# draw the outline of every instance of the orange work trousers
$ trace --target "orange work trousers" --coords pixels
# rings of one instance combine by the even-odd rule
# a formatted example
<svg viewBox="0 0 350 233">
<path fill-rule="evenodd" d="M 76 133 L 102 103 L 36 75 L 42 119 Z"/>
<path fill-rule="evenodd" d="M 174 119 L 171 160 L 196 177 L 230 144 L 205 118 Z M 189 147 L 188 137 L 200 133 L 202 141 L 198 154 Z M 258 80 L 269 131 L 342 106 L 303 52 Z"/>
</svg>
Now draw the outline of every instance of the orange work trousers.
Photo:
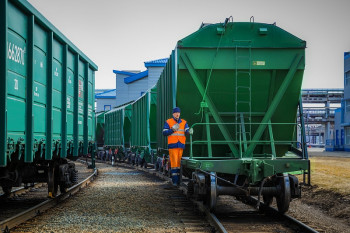
<svg viewBox="0 0 350 233">
<path fill-rule="evenodd" d="M 183 152 L 183 149 L 181 148 L 172 148 L 174 149 L 169 149 L 169 154 L 171 166 L 171 169 L 180 169 L 181 164 L 181 160 Z"/>
</svg>

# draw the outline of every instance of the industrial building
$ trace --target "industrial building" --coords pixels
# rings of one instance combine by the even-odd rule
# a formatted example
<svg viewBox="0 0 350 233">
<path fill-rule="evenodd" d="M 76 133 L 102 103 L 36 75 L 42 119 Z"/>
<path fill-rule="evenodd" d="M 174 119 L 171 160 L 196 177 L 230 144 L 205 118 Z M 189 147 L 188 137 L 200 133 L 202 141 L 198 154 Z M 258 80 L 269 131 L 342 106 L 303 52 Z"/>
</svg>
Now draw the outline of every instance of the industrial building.
<svg viewBox="0 0 350 233">
<path fill-rule="evenodd" d="M 329 151 L 339 150 L 350 151 L 350 52 L 345 52 L 344 55 L 344 96 L 341 103 L 341 107 L 335 110 L 335 120 L 334 133 L 334 137 L 327 141 L 326 150 Z"/>
<path fill-rule="evenodd" d="M 125 70 L 112 70 L 116 75 L 116 89 L 95 89 L 95 105 L 96 112 L 108 111 L 116 107 L 135 100 L 141 96 L 145 92 L 156 84 L 166 64 L 168 59 L 164 58 L 165 59 L 161 59 L 144 62 L 146 69 L 145 71 Z"/>
<path fill-rule="evenodd" d="M 96 89 L 95 94 L 95 105 L 96 103 L 95 109 L 97 113 L 99 112 L 108 111 L 116 107 L 116 89 L 101 89 Z"/>
<path fill-rule="evenodd" d="M 341 106 L 341 101 L 344 95 L 344 89 L 335 88 L 333 89 L 303 89 L 302 92 L 303 112 L 306 134 L 306 141 L 309 146 L 324 147 L 328 141 L 333 139 L 334 129 L 335 113 L 336 109 Z"/>
<path fill-rule="evenodd" d="M 150 61 L 144 62 L 146 70 L 141 72 L 128 71 L 112 70 L 116 75 L 116 106 L 119 106 L 134 100 L 138 98 L 149 89 L 153 87 L 157 82 L 166 64 L 168 59 L 164 58 L 165 59 L 161 59 Z"/>
</svg>

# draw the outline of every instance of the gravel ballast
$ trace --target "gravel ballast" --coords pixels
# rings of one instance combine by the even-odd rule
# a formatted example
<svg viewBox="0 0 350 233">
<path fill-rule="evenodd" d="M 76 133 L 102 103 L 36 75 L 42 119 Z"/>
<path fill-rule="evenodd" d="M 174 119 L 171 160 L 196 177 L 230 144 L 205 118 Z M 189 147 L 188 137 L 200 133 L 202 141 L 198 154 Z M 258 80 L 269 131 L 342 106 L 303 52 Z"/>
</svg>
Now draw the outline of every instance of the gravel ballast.
<svg viewBox="0 0 350 233">
<path fill-rule="evenodd" d="M 186 226 L 181 215 L 181 211 L 176 211 L 176 206 L 170 197 L 168 196 L 180 191 L 174 189 L 165 181 L 163 181 L 158 178 L 133 169 L 118 167 L 112 167 L 109 165 L 98 163 L 97 166 L 99 173 L 97 179 L 88 187 L 82 190 L 70 199 L 40 216 L 33 219 L 13 230 L 13 232 L 186 232 Z M 208 225 L 206 230 L 201 230 L 205 232 L 211 231 Z M 203 217 L 198 216 L 199 219 Z"/>
<path fill-rule="evenodd" d="M 0 222 L 4 221 L 21 213 L 26 210 L 30 209 L 39 204 L 45 202 L 50 199 L 48 196 L 48 187 L 46 183 L 38 183 L 33 187 L 29 187 L 28 189 L 24 189 L 11 195 L 10 197 L 0 197 Z M 80 182 L 86 178 L 93 173 L 93 169 L 88 169 L 86 165 L 79 162 L 75 162 L 78 173 L 78 182 Z M 15 186 L 14 190 L 18 188 Z"/>
</svg>

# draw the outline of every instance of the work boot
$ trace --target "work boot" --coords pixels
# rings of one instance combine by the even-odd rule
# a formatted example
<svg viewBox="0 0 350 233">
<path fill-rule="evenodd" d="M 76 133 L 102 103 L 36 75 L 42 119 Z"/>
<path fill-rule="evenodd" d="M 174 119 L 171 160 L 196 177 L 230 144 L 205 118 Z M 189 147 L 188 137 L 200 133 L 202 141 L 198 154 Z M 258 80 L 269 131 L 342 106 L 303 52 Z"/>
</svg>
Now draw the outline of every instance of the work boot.
<svg viewBox="0 0 350 233">
<path fill-rule="evenodd" d="M 172 182 L 173 186 L 178 186 L 179 184 L 179 169 L 171 169 L 172 178 Z"/>
<path fill-rule="evenodd" d="M 180 169 L 176 168 L 177 169 L 171 169 L 172 178 L 172 182 L 174 186 L 179 186 L 180 184 Z"/>
</svg>

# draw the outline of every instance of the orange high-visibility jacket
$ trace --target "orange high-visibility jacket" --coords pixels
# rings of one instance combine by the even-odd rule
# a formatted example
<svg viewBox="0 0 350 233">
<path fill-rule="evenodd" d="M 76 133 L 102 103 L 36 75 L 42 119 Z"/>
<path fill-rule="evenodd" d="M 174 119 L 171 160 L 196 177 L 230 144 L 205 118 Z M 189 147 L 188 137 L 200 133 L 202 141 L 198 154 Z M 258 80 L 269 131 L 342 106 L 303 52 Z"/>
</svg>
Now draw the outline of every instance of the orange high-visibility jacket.
<svg viewBox="0 0 350 233">
<path fill-rule="evenodd" d="M 178 123 L 174 118 L 171 118 L 167 120 L 164 126 L 163 133 L 163 135 L 168 136 L 168 148 L 184 148 L 186 140 L 185 133 L 189 128 L 186 121 L 182 119 L 179 119 Z M 177 123 L 179 124 L 179 129 L 176 131 L 174 132 L 170 129 Z"/>
</svg>

